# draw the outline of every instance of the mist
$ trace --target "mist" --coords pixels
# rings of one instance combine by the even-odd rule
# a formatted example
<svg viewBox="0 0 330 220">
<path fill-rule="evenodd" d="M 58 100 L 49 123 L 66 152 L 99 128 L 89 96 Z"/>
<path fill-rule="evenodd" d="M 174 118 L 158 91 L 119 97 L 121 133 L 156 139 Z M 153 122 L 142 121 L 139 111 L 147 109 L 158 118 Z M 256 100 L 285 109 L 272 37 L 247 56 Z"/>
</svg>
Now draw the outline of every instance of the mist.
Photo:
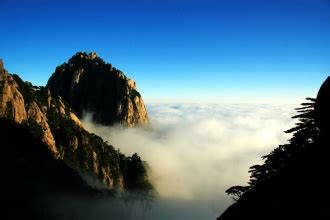
<svg viewBox="0 0 330 220">
<path fill-rule="evenodd" d="M 151 168 L 149 176 L 159 195 L 152 208 L 144 218 L 149 219 L 215 219 L 232 203 L 232 199 L 224 191 L 234 185 L 246 185 L 248 180 L 248 167 L 262 162 L 260 157 L 267 154 L 280 144 L 285 144 L 290 137 L 282 131 L 292 128 L 295 121 L 291 118 L 294 113 L 294 105 L 264 104 L 152 104 L 147 106 L 151 125 L 147 128 L 136 128 L 124 129 L 119 126 L 107 127 L 92 123 L 92 113 L 87 113 L 82 121 L 87 130 L 100 136 L 127 155 L 131 155 L 136 152 L 148 163 Z"/>
</svg>

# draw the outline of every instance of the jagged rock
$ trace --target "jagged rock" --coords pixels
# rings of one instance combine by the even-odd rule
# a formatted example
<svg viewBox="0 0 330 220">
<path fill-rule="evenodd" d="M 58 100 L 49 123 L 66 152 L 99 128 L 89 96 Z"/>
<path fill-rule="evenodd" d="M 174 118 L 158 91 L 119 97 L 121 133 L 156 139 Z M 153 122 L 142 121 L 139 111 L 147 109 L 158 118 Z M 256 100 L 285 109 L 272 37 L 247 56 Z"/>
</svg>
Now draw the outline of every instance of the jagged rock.
<svg viewBox="0 0 330 220">
<path fill-rule="evenodd" d="M 66 160 L 71 167 L 76 168 L 80 166 L 85 169 L 79 171 L 83 173 L 91 169 L 96 176 L 100 173 L 99 169 L 102 169 L 101 181 L 111 188 L 115 187 L 114 182 L 120 182 L 113 179 L 113 175 L 109 166 L 98 162 L 102 157 L 113 156 L 111 155 L 102 155 L 106 152 L 100 148 L 97 153 L 90 146 L 94 146 L 98 143 L 93 143 L 93 137 L 87 132 L 78 118 L 74 113 L 68 110 L 69 108 L 65 105 L 60 96 L 55 98 L 50 96 L 49 90 L 43 91 L 44 103 L 38 101 L 36 97 L 30 97 L 29 102 L 25 102 L 20 90 L 30 94 L 26 91 L 33 88 L 20 88 L 15 80 L 3 67 L 1 61 L 0 66 L 0 83 L 1 87 L 0 96 L 0 118 L 5 118 L 20 124 L 25 124 L 29 126 L 34 134 L 45 144 L 55 159 Z M 94 161 L 85 160 L 79 165 L 77 158 L 79 154 L 92 155 Z M 27 86 L 17 75 L 16 79 L 22 87 Z M 103 142 L 98 139 L 97 141 L 103 144 L 102 148 L 107 148 Z M 70 129 L 65 132 L 70 132 L 73 134 L 62 133 L 66 129 Z M 54 118 L 47 118 L 47 115 L 53 115 Z M 54 135 L 57 137 L 56 141 Z"/>
<path fill-rule="evenodd" d="M 113 179 L 114 178 L 110 175 L 111 173 L 111 171 L 109 166 L 104 166 L 106 167 L 101 167 L 101 176 L 103 180 L 106 184 L 112 188 L 114 184 Z"/>
<path fill-rule="evenodd" d="M 99 165 L 98 156 L 96 152 L 94 151 L 92 151 L 92 155 L 93 167 L 93 171 L 95 174 L 99 174 Z"/>
<path fill-rule="evenodd" d="M 134 173 L 134 177 L 138 177 L 137 179 L 127 178 L 133 172 L 129 169 L 135 169 L 131 166 L 132 160 L 121 153 L 97 135 L 89 133 L 83 126 L 79 119 L 72 111 L 71 106 L 60 96 L 52 96 L 49 90 L 43 87 L 37 87 L 28 82 L 24 82 L 18 75 L 11 75 L 4 69 L 1 60 L 0 65 L 0 118 L 29 127 L 35 138 L 43 142 L 47 149 L 55 159 L 63 162 L 80 173 L 84 177 L 87 182 L 90 177 L 96 183 L 92 186 L 123 190 L 127 187 L 134 187 L 139 189 L 142 179 L 147 186 L 151 186 L 147 179 L 146 172 L 139 168 L 142 173 Z M 137 122 L 132 117 L 141 117 L 136 113 L 129 113 L 124 121 L 132 125 Z M 133 101 L 126 97 L 125 104 L 129 103 L 130 107 L 134 106 L 133 102 L 144 107 L 143 103 L 138 97 L 133 99 Z M 80 74 L 85 74 L 85 70 L 80 71 L 75 81 L 78 85 L 82 82 L 87 83 L 84 78 Z M 127 90 L 135 88 L 134 81 L 126 82 L 126 77 L 123 82 L 117 81 L 124 84 Z M 101 62 L 95 53 L 88 56 L 88 60 Z M 143 166 L 140 159 L 137 165 Z M 75 68 L 70 64 L 70 68 Z"/>
<path fill-rule="evenodd" d="M 70 112 L 68 113 L 71 120 L 74 121 L 75 124 L 84 129 L 85 129 L 83 125 L 79 119 L 73 112 Z"/>
<path fill-rule="evenodd" d="M 55 140 L 49 126 L 47 122 L 47 118 L 43 112 L 40 109 L 36 102 L 32 102 L 27 108 L 27 112 L 29 121 L 30 124 L 31 122 L 31 120 L 35 123 L 41 126 L 43 132 L 42 136 L 42 140 L 48 147 L 50 151 L 51 151 L 55 158 L 58 158 L 59 156 L 59 152 L 56 146 L 55 141 Z"/>
<path fill-rule="evenodd" d="M 24 98 L 19 89 L 20 89 L 18 85 L 11 75 L 3 68 L 3 64 L 1 60 L 0 64 L 2 72 L 0 72 L 0 84 L 2 85 L 0 93 L 0 117 L 11 119 L 17 123 L 20 124 L 24 123 L 33 124 L 41 127 L 40 135 L 43 141 L 56 158 L 59 158 L 59 153 L 56 147 L 54 138 L 50 130 L 49 126 L 47 122 L 47 118 L 40 108 L 35 102 L 25 103 Z"/>
<path fill-rule="evenodd" d="M 140 94 L 137 90 L 135 81 L 126 77 L 122 72 L 114 68 L 109 64 L 106 63 L 94 53 L 88 54 L 79 52 L 70 59 L 67 64 L 65 63 L 56 68 L 55 72 L 48 81 L 47 88 L 51 91 L 52 95 L 57 95 L 62 97 L 65 101 L 69 103 L 79 118 L 82 118 L 85 111 L 93 113 L 93 120 L 102 124 L 109 125 L 120 123 L 122 126 L 129 127 L 148 124 L 148 118 L 145 106 Z"/>
<path fill-rule="evenodd" d="M 76 197 L 80 199 L 84 198 L 90 200 L 93 198 L 98 199 L 102 192 L 89 186 L 81 177 L 77 172 L 65 165 L 62 161 L 56 160 L 41 140 L 31 135 L 31 131 L 28 126 L 15 123 L 7 119 L 0 118 L 0 129 L 1 153 L 0 166 L 3 168 L 1 173 L 0 190 L 1 197 L 0 198 L 2 215 L 0 219 L 27 219 L 40 220 L 44 219 L 51 220 L 57 220 L 63 216 L 72 216 L 72 209 L 63 210 L 59 216 L 59 200 L 62 197 L 66 199 Z"/>
<path fill-rule="evenodd" d="M 26 114 L 24 99 L 22 95 L 17 88 L 19 87 L 13 78 L 13 77 L 9 75 L 7 71 L 4 69 L 2 60 L 0 60 L 0 117 L 5 117 L 13 119 L 16 123 L 22 123 L 22 122 L 27 120 L 27 112 Z"/>
</svg>

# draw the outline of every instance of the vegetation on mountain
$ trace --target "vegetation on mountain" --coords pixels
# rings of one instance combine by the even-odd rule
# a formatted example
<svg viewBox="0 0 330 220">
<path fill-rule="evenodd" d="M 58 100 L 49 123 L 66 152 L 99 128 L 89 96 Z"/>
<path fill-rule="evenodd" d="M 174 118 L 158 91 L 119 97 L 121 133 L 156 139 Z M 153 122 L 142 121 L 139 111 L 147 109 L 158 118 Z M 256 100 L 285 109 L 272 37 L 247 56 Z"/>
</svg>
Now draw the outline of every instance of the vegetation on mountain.
<svg viewBox="0 0 330 220">
<path fill-rule="evenodd" d="M 260 165 L 254 165 L 249 168 L 250 178 L 247 186 L 234 186 L 225 191 L 234 198 L 235 203 L 228 208 L 218 219 L 220 220 L 235 219 L 272 219 L 295 218 L 301 218 L 322 219 L 330 217 L 328 210 L 330 193 L 325 190 L 321 192 L 317 192 L 318 189 L 326 189 L 330 184 L 329 177 L 330 164 L 327 162 L 330 151 L 329 129 L 330 125 L 324 123 L 330 114 L 327 110 L 330 102 L 329 89 L 330 84 L 328 79 L 322 86 L 316 99 L 312 98 L 307 98 L 307 102 L 301 104 L 301 107 L 296 108 L 298 114 L 292 117 L 297 119 L 296 126 L 284 132 L 293 134 L 287 144 L 281 145 L 273 150 L 267 155 L 263 156 L 264 163 Z"/>
<path fill-rule="evenodd" d="M 55 215 L 56 212 L 62 212 L 55 206 L 47 206 L 60 198 L 81 197 L 90 198 L 98 196 L 102 193 L 100 190 L 90 187 L 75 170 L 68 167 L 63 162 L 54 158 L 52 154 L 41 140 L 31 133 L 31 127 L 26 124 L 19 125 L 11 120 L 4 118 L 0 118 L 0 122 L 1 158 L 0 163 L 2 179 L 0 182 L 0 191 L 1 195 L 0 200 L 1 219 L 48 219 L 52 220 L 59 219 L 59 216 Z"/>
<path fill-rule="evenodd" d="M 18 75 L 9 75 L 4 69 L 1 76 L 1 84 L 6 83 L 7 87 L 12 86 L 8 89 L 13 93 L 6 96 L 0 91 L 2 96 L 9 101 L 5 104 L 1 104 L 1 117 L 13 122 L 18 113 L 22 110 L 26 112 L 20 124 L 27 126 L 35 138 L 42 140 L 48 145 L 53 142 L 53 148 L 48 147 L 51 151 L 54 157 L 77 171 L 84 177 L 88 177 L 90 186 L 111 189 L 130 190 L 135 189 L 152 191 L 153 189 L 148 179 L 147 172 L 140 157 L 136 154 L 131 157 L 127 157 L 118 150 L 98 136 L 88 132 L 74 114 L 66 101 L 59 96 L 52 96 L 47 88 L 43 87 L 37 87 L 28 82 L 24 82 Z M 24 106 L 19 106 L 14 100 L 23 99 Z M 82 62 L 81 65 L 86 65 Z"/>
<path fill-rule="evenodd" d="M 254 165 L 249 168 L 250 178 L 248 186 L 234 186 L 228 189 L 226 193 L 232 196 L 235 201 L 236 201 L 248 190 L 260 182 L 264 181 L 271 178 L 275 173 L 280 172 L 283 168 L 297 157 L 299 157 L 300 153 L 306 149 L 314 146 L 315 142 L 319 136 L 319 130 L 315 122 L 315 111 L 314 111 L 316 99 L 310 98 L 305 98 L 310 102 L 302 103 L 300 107 L 295 110 L 299 113 L 291 118 L 298 119 L 295 127 L 284 132 L 288 133 L 292 133 L 292 138 L 290 139 L 288 144 L 284 144 L 272 150 L 268 155 L 262 156 L 264 163 L 261 165 Z"/>
</svg>

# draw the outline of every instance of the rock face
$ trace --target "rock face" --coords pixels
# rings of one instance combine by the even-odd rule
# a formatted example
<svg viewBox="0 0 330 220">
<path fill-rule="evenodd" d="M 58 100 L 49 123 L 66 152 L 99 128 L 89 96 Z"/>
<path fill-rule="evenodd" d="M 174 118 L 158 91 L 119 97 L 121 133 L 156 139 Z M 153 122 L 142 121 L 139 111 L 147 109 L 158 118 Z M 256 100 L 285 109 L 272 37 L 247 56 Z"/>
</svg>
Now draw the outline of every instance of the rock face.
<svg viewBox="0 0 330 220">
<path fill-rule="evenodd" d="M 132 162 L 130 158 L 126 156 L 96 135 L 88 132 L 71 109 L 60 96 L 52 96 L 49 90 L 43 87 L 37 87 L 28 82 L 24 82 L 18 75 L 11 75 L 4 69 L 2 61 L 0 63 L 0 119 L 5 119 L 20 125 L 28 126 L 36 138 L 44 143 L 53 157 L 79 172 L 91 186 L 100 188 L 115 189 L 113 188 L 125 189 L 126 185 L 131 184 L 129 180 L 124 179 L 124 176 L 131 177 L 126 173 L 131 173 Z M 143 183 L 149 183 L 145 172 L 133 174 L 146 182 Z M 133 125 L 135 114 L 128 115 L 127 122 Z M 132 98 L 134 103 L 139 103 L 136 98 Z M 143 163 L 141 160 L 134 164 Z M 141 183 L 134 180 L 137 185 Z M 132 101 L 128 98 L 128 102 Z"/>
<path fill-rule="evenodd" d="M 3 117 L 5 116 L 12 119 L 17 123 L 22 123 L 22 121 L 27 120 L 27 113 L 25 109 L 25 105 L 23 96 L 22 95 L 18 90 L 18 86 L 12 76 L 9 75 L 8 72 L 4 69 L 2 60 L 0 60 L 0 87 L 1 91 L 0 98 L 0 116 Z"/>
<path fill-rule="evenodd" d="M 93 120 L 104 125 L 111 125 L 118 123 L 125 127 L 130 127 L 148 124 L 148 118 L 146 109 L 143 101 L 136 87 L 136 83 L 132 80 L 128 78 L 120 71 L 115 68 L 110 64 L 105 62 L 94 53 L 87 54 L 80 52 L 71 58 L 68 62 L 57 67 L 54 73 L 49 80 L 46 87 L 51 91 L 52 95 L 61 96 L 65 101 L 69 103 L 79 118 L 83 117 L 84 111 L 93 113 Z"/>
<path fill-rule="evenodd" d="M 40 109 L 34 100 L 26 104 L 22 94 L 20 88 L 17 83 L 11 75 L 10 76 L 3 66 L 3 62 L 1 60 L 0 65 L 0 117 L 8 118 L 19 124 L 26 123 L 32 125 L 38 124 L 39 127 L 40 125 L 42 130 L 41 132 L 40 137 L 48 147 L 56 158 L 60 155 L 55 145 L 55 141 L 53 136 L 48 125 L 46 117 L 44 113 Z"/>
<path fill-rule="evenodd" d="M 62 161 L 56 160 L 41 140 L 32 135 L 28 126 L 16 123 L 0 117 L 0 128 L 1 152 L 0 167 L 2 167 L 2 181 L 0 181 L 0 190 L 1 196 L 0 201 L 2 205 L 0 209 L 2 214 L 1 219 L 29 219 L 40 220 L 44 219 L 55 220 L 60 218 L 58 214 L 59 209 L 59 205 L 48 205 L 51 204 L 58 204 L 58 199 L 63 198 L 66 200 L 74 197 L 90 199 L 99 196 L 100 192 L 89 186 L 81 177 L 77 172 L 65 165 Z M 60 210 L 62 216 L 70 216 L 72 213 Z M 46 218 L 44 213 L 48 213 Z"/>
</svg>

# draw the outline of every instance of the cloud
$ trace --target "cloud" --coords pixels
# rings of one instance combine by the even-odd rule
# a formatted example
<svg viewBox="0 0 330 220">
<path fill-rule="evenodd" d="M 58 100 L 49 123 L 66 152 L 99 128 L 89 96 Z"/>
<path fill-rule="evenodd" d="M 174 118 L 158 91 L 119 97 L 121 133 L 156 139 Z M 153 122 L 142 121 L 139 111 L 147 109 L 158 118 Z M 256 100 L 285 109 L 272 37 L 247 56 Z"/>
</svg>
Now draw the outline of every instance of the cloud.
<svg viewBox="0 0 330 220">
<path fill-rule="evenodd" d="M 176 204 L 176 207 L 181 207 L 182 211 L 190 209 L 192 213 L 204 213 L 204 219 L 213 219 L 221 213 L 231 203 L 231 199 L 223 192 L 232 185 L 245 185 L 248 180 L 248 167 L 261 162 L 260 157 L 270 152 L 270 150 L 286 142 L 289 136 L 283 132 L 293 126 L 294 120 L 290 118 L 294 114 L 293 105 L 247 104 L 154 104 L 147 106 L 151 123 L 150 128 L 142 128 L 122 129 L 117 126 L 111 127 L 105 127 L 92 123 L 89 116 L 84 118 L 83 123 L 88 130 L 99 135 L 126 154 L 130 155 L 136 152 L 149 164 L 152 170 L 150 177 L 161 198 L 160 205 L 156 205 L 153 212 L 155 216 L 166 211 L 163 207 L 167 207 L 168 214 L 181 216 L 180 219 L 185 219 L 184 214 L 175 211 L 164 204 Z M 156 217 L 150 219 L 161 219 Z"/>
</svg>

